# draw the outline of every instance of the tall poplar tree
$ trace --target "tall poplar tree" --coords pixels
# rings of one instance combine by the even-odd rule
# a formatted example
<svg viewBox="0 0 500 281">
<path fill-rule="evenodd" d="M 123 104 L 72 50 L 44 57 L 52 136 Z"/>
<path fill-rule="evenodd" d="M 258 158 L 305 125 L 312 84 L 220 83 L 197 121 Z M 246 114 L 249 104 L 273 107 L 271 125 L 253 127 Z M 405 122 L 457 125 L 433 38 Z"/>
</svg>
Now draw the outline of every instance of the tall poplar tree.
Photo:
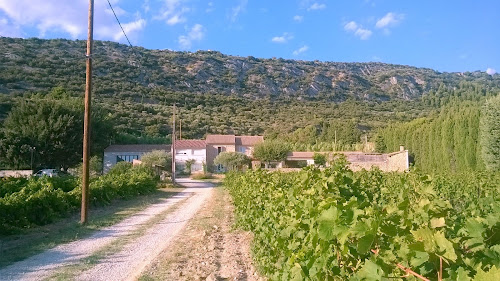
<svg viewBox="0 0 500 281">
<path fill-rule="evenodd" d="M 494 171 L 500 170 L 500 95 L 487 100 L 482 109 L 480 124 L 480 141 L 482 149 L 481 152 L 486 169 Z"/>
</svg>

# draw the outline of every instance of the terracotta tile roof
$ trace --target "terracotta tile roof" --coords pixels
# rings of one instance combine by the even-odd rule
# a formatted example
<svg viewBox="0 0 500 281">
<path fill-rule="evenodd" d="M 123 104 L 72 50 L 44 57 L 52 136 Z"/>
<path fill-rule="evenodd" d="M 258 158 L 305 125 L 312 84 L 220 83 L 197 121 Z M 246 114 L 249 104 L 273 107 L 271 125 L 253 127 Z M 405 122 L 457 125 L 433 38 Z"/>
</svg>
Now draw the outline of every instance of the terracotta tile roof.
<svg viewBox="0 0 500 281">
<path fill-rule="evenodd" d="M 230 144 L 234 145 L 235 143 L 235 135 L 207 135 L 206 138 L 206 143 L 209 144 Z"/>
<path fill-rule="evenodd" d="M 111 145 L 107 147 L 104 151 L 107 152 L 150 152 L 154 150 L 164 150 L 168 152 L 171 150 L 171 145 L 163 144 L 132 144 L 128 145 Z"/>
<path fill-rule="evenodd" d="M 176 145 L 176 149 L 206 149 L 206 142 L 203 140 L 176 140 L 175 145 Z"/>
<path fill-rule="evenodd" d="M 314 154 L 314 152 L 304 152 L 292 151 L 294 152 L 289 152 L 287 156 L 287 159 L 291 160 L 298 159 L 312 159 Z"/>
<path fill-rule="evenodd" d="M 263 142 L 264 139 L 263 136 L 236 136 L 235 139 L 235 144 L 238 145 L 249 146 L 253 146 L 261 142 Z"/>
<path fill-rule="evenodd" d="M 344 154 L 349 162 L 353 163 L 360 162 L 381 162 L 385 161 L 390 154 L 370 153 L 359 152 L 353 151 L 345 151 L 343 152 L 316 152 L 322 154 L 330 154 L 334 155 L 336 153 L 340 154 Z M 303 159 L 313 159 L 313 157 L 315 152 L 304 152 L 294 151 L 288 153 L 287 160 Z"/>
</svg>

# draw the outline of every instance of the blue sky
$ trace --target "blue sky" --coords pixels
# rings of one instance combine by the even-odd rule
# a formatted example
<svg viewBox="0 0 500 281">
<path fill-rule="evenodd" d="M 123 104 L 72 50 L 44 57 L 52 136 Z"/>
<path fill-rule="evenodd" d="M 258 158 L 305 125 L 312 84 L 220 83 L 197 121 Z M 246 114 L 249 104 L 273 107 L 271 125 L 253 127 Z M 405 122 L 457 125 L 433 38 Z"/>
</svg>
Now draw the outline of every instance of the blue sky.
<svg viewBox="0 0 500 281">
<path fill-rule="evenodd" d="M 288 59 L 349 62 L 376 61 L 432 68 L 441 71 L 487 71 L 493 73 L 500 68 L 500 0 L 449 0 L 422 0 L 418 1 L 386 0 L 355 0 L 351 1 L 329 0 L 218 0 L 110 0 L 134 45 L 152 49 L 193 50 L 216 50 L 225 54 L 265 58 L 280 57 Z M 85 39 L 88 0 L 63 1 L 59 0 L 0 0 L 0 36 L 23 37 Z M 95 38 L 126 43 L 105 0 L 95 0 Z"/>
</svg>

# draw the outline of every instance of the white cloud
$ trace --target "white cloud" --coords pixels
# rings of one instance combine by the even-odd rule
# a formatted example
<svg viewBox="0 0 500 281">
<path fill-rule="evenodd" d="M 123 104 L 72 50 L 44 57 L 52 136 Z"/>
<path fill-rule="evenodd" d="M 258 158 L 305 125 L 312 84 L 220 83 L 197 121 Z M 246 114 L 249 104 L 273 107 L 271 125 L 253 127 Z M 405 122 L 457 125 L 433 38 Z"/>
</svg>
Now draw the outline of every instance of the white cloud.
<svg viewBox="0 0 500 281">
<path fill-rule="evenodd" d="M 146 21 L 145 20 L 141 18 L 133 22 L 122 24 L 122 26 L 126 34 L 128 35 L 136 31 L 140 31 L 143 30 L 146 25 Z M 120 31 L 115 35 L 114 40 L 118 41 L 122 39 L 124 37 L 123 32 Z"/>
<path fill-rule="evenodd" d="M 186 20 L 186 18 L 185 18 L 180 15 L 173 15 L 173 16 L 167 19 L 166 22 L 169 25 L 175 25 L 179 23 L 185 22 Z"/>
<path fill-rule="evenodd" d="M 161 8 L 159 13 L 153 19 L 159 20 L 163 20 L 169 25 L 174 25 L 185 22 L 187 20 L 185 14 L 191 10 L 188 7 L 184 5 L 185 0 L 163 0 L 163 4 Z"/>
<path fill-rule="evenodd" d="M 356 22 L 352 21 L 350 22 L 346 24 L 345 23 L 344 29 L 347 31 L 353 31 L 353 32 L 357 30 L 358 26 Z"/>
<path fill-rule="evenodd" d="M 194 41 L 200 41 L 203 39 L 205 32 L 205 28 L 200 24 L 195 24 L 188 33 L 187 35 L 183 35 L 179 36 L 178 40 L 180 48 L 183 49 L 190 49 Z"/>
<path fill-rule="evenodd" d="M 344 25 L 344 30 L 348 31 L 346 32 L 354 33 L 354 35 L 358 37 L 362 40 L 366 40 L 370 38 L 372 34 L 372 31 L 368 29 L 363 28 L 362 26 L 353 21 L 351 21 Z"/>
<path fill-rule="evenodd" d="M 404 18 L 404 14 L 398 14 L 390 12 L 383 17 L 379 19 L 376 23 L 376 28 L 386 28 L 394 26 L 400 23 Z"/>
<path fill-rule="evenodd" d="M 292 34 L 286 32 L 281 36 L 276 36 L 271 39 L 272 42 L 277 43 L 286 43 L 290 40 L 294 38 Z"/>
<path fill-rule="evenodd" d="M 314 3 L 306 9 L 309 11 L 314 10 L 321 10 L 326 8 L 326 5 L 324 4 L 320 4 L 316 2 Z"/>
<path fill-rule="evenodd" d="M 239 4 L 231 9 L 230 20 L 233 22 L 235 22 L 240 14 L 245 11 L 248 1 L 249 0 L 240 0 Z"/>
<path fill-rule="evenodd" d="M 294 21 L 298 22 L 302 22 L 304 17 L 299 15 L 295 15 L 293 18 Z"/>
<path fill-rule="evenodd" d="M 487 68 L 486 73 L 490 75 L 492 75 L 496 74 L 496 70 L 492 68 Z"/>
<path fill-rule="evenodd" d="M 366 40 L 370 38 L 372 34 L 372 31 L 368 30 L 369 29 L 358 28 L 355 33 L 355 35 L 359 37 L 362 40 Z"/>
<path fill-rule="evenodd" d="M 18 0 L 14 1 L 6 0 L 0 0 L 0 10 L 4 13 L 7 18 L 9 25 L 13 27 L 16 34 L 23 34 L 22 30 L 26 28 L 33 28 L 37 29 L 39 33 L 39 37 L 46 37 L 48 33 L 53 34 L 61 33 L 68 34 L 72 39 L 81 38 L 86 38 L 87 30 L 88 1 L 84 0 L 63 1 L 57 0 L 46 0 L 35 5 L 32 0 Z M 96 39 L 115 39 L 121 31 L 108 5 L 107 1 L 96 1 L 94 9 L 94 30 Z M 111 0 L 116 13 L 122 16 L 121 20 L 123 25 L 128 27 L 131 33 L 139 32 L 145 26 L 145 21 L 141 17 L 136 15 L 134 20 L 128 21 L 133 14 L 129 13 L 121 8 L 118 4 L 118 0 Z M 134 34 L 126 34 L 132 38 Z"/>
<path fill-rule="evenodd" d="M 113 11 L 114 9 L 115 14 L 118 16 L 122 16 L 127 14 L 127 12 L 121 8 L 119 7 L 113 7 L 113 10 L 108 6 L 107 10 L 106 8 L 105 11 L 106 13 L 112 16 L 114 16 Z"/>
<path fill-rule="evenodd" d="M 305 45 L 300 48 L 294 51 L 293 54 L 294 55 L 296 56 L 307 51 L 310 48 L 306 45 Z"/>
</svg>

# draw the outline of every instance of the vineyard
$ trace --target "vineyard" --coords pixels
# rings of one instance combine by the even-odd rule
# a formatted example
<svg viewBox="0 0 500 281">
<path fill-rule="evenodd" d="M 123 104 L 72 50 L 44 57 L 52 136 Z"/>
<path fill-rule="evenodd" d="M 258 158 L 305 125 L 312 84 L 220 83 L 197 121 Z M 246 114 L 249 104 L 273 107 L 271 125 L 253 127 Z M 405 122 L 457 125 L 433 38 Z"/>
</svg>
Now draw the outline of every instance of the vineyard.
<svg viewBox="0 0 500 281">
<path fill-rule="evenodd" d="M 58 218 L 67 216 L 79 210 L 81 202 L 81 183 L 79 179 L 72 177 L 51 178 L 47 177 L 38 178 L 34 177 L 28 179 L 24 178 L 8 178 L 0 179 L 0 235 L 15 233 L 24 228 L 47 224 Z M 95 206 L 110 204 L 112 200 L 119 198 L 129 198 L 136 195 L 148 193 L 153 191 L 157 188 L 158 179 L 148 167 L 138 167 L 130 168 L 118 164 L 109 174 L 92 179 L 90 186 L 90 201 Z"/>
<path fill-rule="evenodd" d="M 355 173 L 346 168 L 346 161 L 340 160 L 324 170 L 311 167 L 292 173 L 271 172 L 260 170 L 229 174 L 224 182 L 233 197 L 239 226 L 254 233 L 253 250 L 254 259 L 262 272 L 272 280 L 497 280 L 500 275 L 500 174 L 474 173 L 432 177 L 415 173 L 397 174 L 387 174 L 376 170 Z"/>
</svg>

